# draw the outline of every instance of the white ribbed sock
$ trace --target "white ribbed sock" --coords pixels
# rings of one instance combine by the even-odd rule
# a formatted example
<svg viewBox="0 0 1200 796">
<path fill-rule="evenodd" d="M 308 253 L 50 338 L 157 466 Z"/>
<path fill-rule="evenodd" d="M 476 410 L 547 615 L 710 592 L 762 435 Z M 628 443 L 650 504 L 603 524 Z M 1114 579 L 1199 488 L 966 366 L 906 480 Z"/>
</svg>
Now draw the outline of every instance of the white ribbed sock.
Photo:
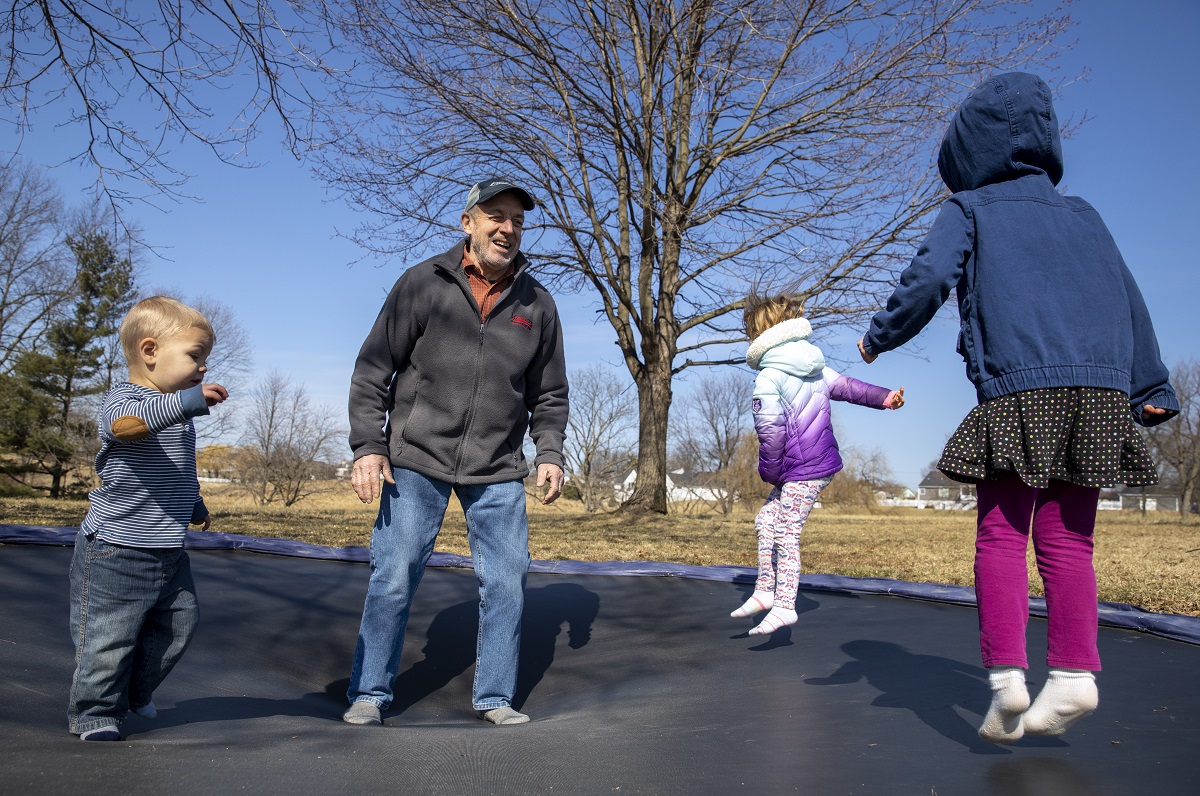
<svg viewBox="0 0 1200 796">
<path fill-rule="evenodd" d="M 760 623 L 749 631 L 749 635 L 770 634 L 782 628 L 796 623 L 798 616 L 795 610 L 774 606 Z"/>
<path fill-rule="evenodd" d="M 1031 707 L 1025 714 L 1022 721 L 1025 732 L 1034 735 L 1056 736 L 1062 734 L 1077 721 L 1093 712 L 1098 707 L 1098 692 L 1093 671 L 1051 667 L 1047 681 Z"/>
<path fill-rule="evenodd" d="M 746 602 L 740 607 L 732 612 L 730 616 L 735 618 L 748 617 L 763 611 L 770 610 L 773 605 L 773 592 L 756 590 Z"/>
<path fill-rule="evenodd" d="M 1024 669 L 1016 666 L 997 666 L 989 668 L 989 681 L 992 692 L 991 705 L 978 732 L 981 738 L 992 743 L 1012 743 L 1023 737 L 1022 714 L 1030 707 L 1030 698 L 1026 686 Z"/>
</svg>

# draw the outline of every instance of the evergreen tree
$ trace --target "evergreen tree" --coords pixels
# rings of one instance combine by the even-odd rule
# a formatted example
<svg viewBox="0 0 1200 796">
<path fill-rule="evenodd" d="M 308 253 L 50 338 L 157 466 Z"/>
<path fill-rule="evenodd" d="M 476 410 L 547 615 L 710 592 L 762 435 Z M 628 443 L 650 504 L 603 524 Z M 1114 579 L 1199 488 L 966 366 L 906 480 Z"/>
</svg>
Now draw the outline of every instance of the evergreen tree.
<svg viewBox="0 0 1200 796">
<path fill-rule="evenodd" d="M 0 403 L 0 446 L 16 456 L 14 461 L 5 461 L 4 468 L 14 475 L 42 474 L 49 477 L 48 493 L 55 498 L 63 494 L 69 473 L 95 449 L 96 428 L 86 399 L 111 387 L 113 366 L 108 346 L 135 297 L 135 282 L 131 260 L 119 257 L 110 237 L 102 231 L 89 228 L 67 238 L 76 262 L 75 288 L 72 307 L 49 326 L 42 349 L 20 353 L 10 378 L 6 378 Z"/>
</svg>

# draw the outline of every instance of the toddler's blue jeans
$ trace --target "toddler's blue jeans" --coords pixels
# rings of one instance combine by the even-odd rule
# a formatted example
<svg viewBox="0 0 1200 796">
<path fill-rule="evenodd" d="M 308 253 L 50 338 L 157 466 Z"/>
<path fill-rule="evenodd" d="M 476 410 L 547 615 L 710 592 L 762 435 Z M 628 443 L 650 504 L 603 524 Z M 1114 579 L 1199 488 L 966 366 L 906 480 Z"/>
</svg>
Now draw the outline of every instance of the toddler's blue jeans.
<svg viewBox="0 0 1200 796">
<path fill-rule="evenodd" d="M 76 667 L 72 681 L 68 714 L 69 731 L 76 734 L 105 727 L 119 728 L 129 708 L 149 704 L 155 691 L 179 660 L 192 639 L 198 620 L 198 608 L 189 559 L 183 548 L 134 548 L 115 545 L 78 533 L 71 568 L 71 629 L 76 649 Z"/>
</svg>

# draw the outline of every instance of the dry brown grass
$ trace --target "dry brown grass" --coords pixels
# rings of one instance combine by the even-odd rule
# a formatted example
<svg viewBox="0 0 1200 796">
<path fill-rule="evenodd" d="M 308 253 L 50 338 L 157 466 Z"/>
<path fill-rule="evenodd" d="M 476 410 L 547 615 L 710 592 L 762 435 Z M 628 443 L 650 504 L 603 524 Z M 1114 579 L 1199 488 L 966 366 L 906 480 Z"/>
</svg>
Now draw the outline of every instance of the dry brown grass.
<svg viewBox="0 0 1200 796">
<path fill-rule="evenodd" d="M 975 514 L 900 509 L 848 514 L 828 507 L 814 512 L 806 528 L 802 545 L 804 571 L 971 586 Z M 714 513 L 658 515 L 584 514 L 577 504 L 561 501 L 548 508 L 530 500 L 530 547 L 533 558 L 547 560 L 623 561 L 644 560 L 692 564 L 754 566 L 753 514 L 745 511 L 726 518 Z M 1200 519 L 1181 522 L 1176 515 L 1141 515 L 1128 512 L 1101 512 L 1097 529 L 1096 566 L 1101 600 L 1134 604 L 1150 610 L 1200 616 Z M 213 530 L 253 536 L 287 538 L 337 547 L 368 544 L 376 507 L 362 505 L 344 484 L 313 497 L 293 507 L 259 507 L 229 488 L 205 488 L 206 500 L 214 517 Z M 86 502 L 0 497 L 0 522 L 76 526 L 88 508 Z M 467 555 L 465 523 L 456 504 L 452 502 L 436 549 Z M 1031 575 L 1031 591 L 1041 594 L 1040 579 Z"/>
</svg>

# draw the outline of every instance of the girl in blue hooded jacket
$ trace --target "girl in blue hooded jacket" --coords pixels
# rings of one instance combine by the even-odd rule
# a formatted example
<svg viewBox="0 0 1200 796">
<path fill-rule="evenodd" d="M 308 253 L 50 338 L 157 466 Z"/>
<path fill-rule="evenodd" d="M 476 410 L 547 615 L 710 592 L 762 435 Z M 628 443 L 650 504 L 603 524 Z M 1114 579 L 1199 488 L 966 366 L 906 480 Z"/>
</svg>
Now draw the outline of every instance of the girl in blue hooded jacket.
<svg viewBox="0 0 1200 796">
<path fill-rule="evenodd" d="M 744 317 L 746 332 L 751 341 L 746 358 L 748 365 L 757 372 L 753 395 L 753 417 L 760 445 L 759 474 L 774 487 L 755 520 L 758 543 L 758 575 L 753 595 L 730 615 L 738 619 L 768 610 L 767 616 L 748 632 L 752 635 L 771 633 L 798 621 L 795 608 L 800 572 L 799 540 L 802 528 L 819 494 L 843 466 L 831 423 L 830 400 L 841 400 L 877 409 L 898 409 L 904 404 L 903 389 L 891 391 L 841 375 L 826 366 L 822 352 L 808 340 L 813 331 L 796 296 L 781 295 L 768 298 L 748 297 Z"/>
<path fill-rule="evenodd" d="M 1010 743 L 1027 734 L 1058 735 L 1098 706 L 1097 593 L 1093 562 L 1093 535 L 1100 487 L 1155 484 L 1157 471 L 1132 423 L 1154 426 L 1180 410 L 1142 297 L 1105 224 L 1088 202 L 1055 191 L 1064 172 L 1059 129 L 1048 86 L 1034 74 L 1010 73 L 990 78 L 963 101 L 943 137 L 938 162 L 940 174 L 952 192 L 912 262 L 858 346 L 865 362 L 904 344 L 921 330 L 955 290 L 961 319 L 958 346 L 979 401 L 947 443 L 938 468 L 949 477 L 978 485 L 975 575 L 982 657 L 994 696 L 979 735 L 991 742 Z M 1031 534 L 1046 593 L 1049 677 L 1031 707 L 1025 682 L 1028 605 L 1027 545 Z"/>
</svg>

